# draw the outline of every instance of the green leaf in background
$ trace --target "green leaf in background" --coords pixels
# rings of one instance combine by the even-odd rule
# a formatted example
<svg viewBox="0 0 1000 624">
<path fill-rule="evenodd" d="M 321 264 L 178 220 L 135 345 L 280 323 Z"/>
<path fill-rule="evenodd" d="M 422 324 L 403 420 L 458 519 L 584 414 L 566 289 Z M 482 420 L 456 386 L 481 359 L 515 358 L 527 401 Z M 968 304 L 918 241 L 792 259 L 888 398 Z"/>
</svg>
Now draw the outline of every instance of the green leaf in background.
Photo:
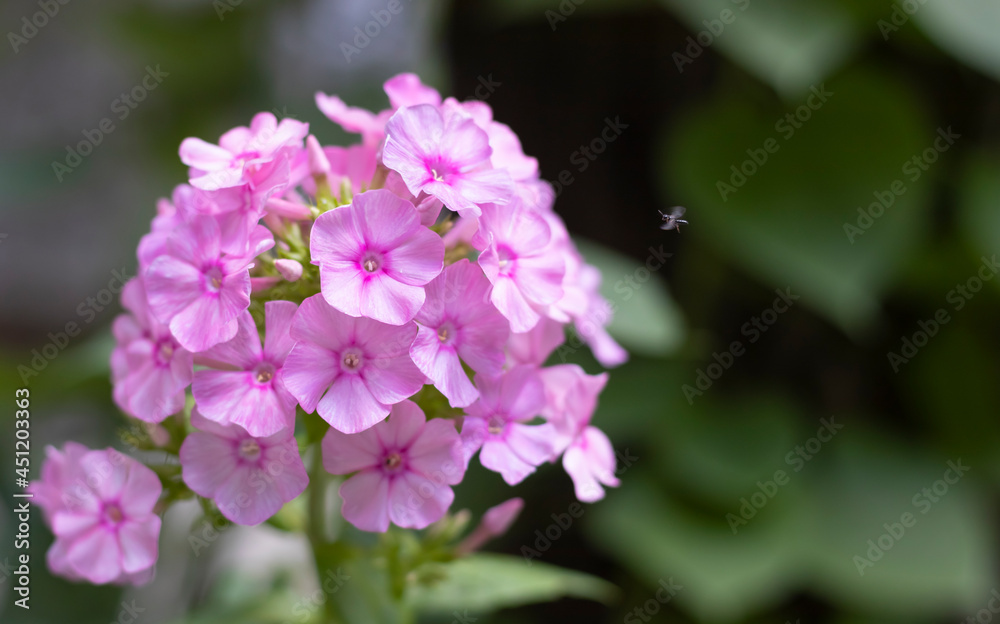
<svg viewBox="0 0 1000 624">
<path fill-rule="evenodd" d="M 522 557 L 480 553 L 445 564 L 428 564 L 420 571 L 443 575 L 443 579 L 428 586 L 414 586 L 407 597 L 410 604 L 420 612 L 441 613 L 468 612 L 477 616 L 503 608 L 556 600 L 563 597 L 576 597 L 607 603 L 615 598 L 618 590 L 613 585 L 593 576 L 535 561 L 529 566 Z"/>
<path fill-rule="evenodd" d="M 803 303 L 822 313 L 849 333 L 859 332 L 877 315 L 879 296 L 919 242 L 925 223 L 935 169 L 922 172 L 916 181 L 906 163 L 934 144 L 939 131 L 925 122 L 916 97 L 905 84 L 881 72 L 853 70 L 825 83 L 826 95 L 819 86 L 795 108 L 754 105 L 750 99 L 734 100 L 721 94 L 674 123 L 661 162 L 669 181 L 664 190 L 686 202 L 689 218 L 700 225 L 689 230 L 765 281 L 801 295 Z M 863 231 L 849 238 L 845 226 L 859 227 L 859 209 L 869 211 L 878 194 L 892 198 Z M 897 181 L 905 190 L 898 197 L 889 191 Z M 785 115 L 798 114 L 795 127 Z"/>
<path fill-rule="evenodd" d="M 962 230 L 967 239 L 973 244 L 979 253 L 988 256 L 1000 253 L 1000 158 L 983 155 L 976 155 L 971 158 L 962 177 L 960 188 L 959 207 L 959 217 Z M 1000 285 L 1000 280 L 991 280 L 996 285 Z"/>
<path fill-rule="evenodd" d="M 788 98 L 799 96 L 831 74 L 852 55 L 860 39 L 851 14 L 841 3 L 824 1 L 801 2 L 792 0 L 663 0 L 687 25 L 694 34 L 697 46 L 692 46 L 691 60 L 696 63 L 693 52 L 706 42 Z M 730 24 L 726 25 L 720 17 L 727 9 L 734 17 L 726 17 Z M 703 30 L 708 33 L 699 43 L 697 37 Z M 682 48 L 678 53 L 688 55 Z M 681 60 L 681 68 L 687 65 Z"/>
<path fill-rule="evenodd" d="M 940 47 L 961 61 L 1000 81 L 1000 39 L 997 35 L 997 28 L 1000 23 L 1000 4 L 993 0 L 949 0 L 944 3 L 925 0 L 913 15 L 913 19 L 926 34 Z"/>
<path fill-rule="evenodd" d="M 795 592 L 817 593 L 850 612 L 917 621 L 974 612 L 998 582 L 991 564 L 993 521 L 982 480 L 983 467 L 968 464 L 972 468 L 935 501 L 915 497 L 944 477 L 948 458 L 922 450 L 904 450 L 887 438 L 870 434 L 858 418 L 853 420 L 796 474 L 734 534 L 724 517 L 728 510 L 708 510 L 681 501 L 674 492 L 655 486 L 645 465 L 629 476 L 629 486 L 610 493 L 604 504 L 596 507 L 586 528 L 591 539 L 613 554 L 650 588 L 669 576 L 686 588 L 678 595 L 678 604 L 702 622 L 732 622 L 774 606 Z M 869 540 L 877 540 L 908 511 L 916 519 L 861 576 L 855 556 L 868 557 Z M 677 463 L 676 478 L 692 478 L 700 467 Z M 755 474 L 745 477 L 742 497 L 758 492 Z M 774 465 L 781 466 L 787 447 L 773 457 Z M 678 446 L 689 442 L 679 433 Z M 733 511 L 741 503 L 732 500 Z"/>
<path fill-rule="evenodd" d="M 795 445 L 804 441 L 805 435 L 797 435 L 801 418 L 789 401 L 776 397 L 759 396 L 737 401 L 715 402 L 708 397 L 696 399 L 703 404 L 663 420 L 663 426 L 652 429 L 661 442 L 657 460 L 663 472 L 688 494 L 735 511 L 740 497 L 750 495 L 754 481 L 772 479 L 776 471 L 792 472 L 784 457 Z"/>
<path fill-rule="evenodd" d="M 680 311 L 669 293 L 665 280 L 658 274 L 649 272 L 644 263 L 625 256 L 597 243 L 576 237 L 574 241 L 588 264 L 596 266 L 602 274 L 601 294 L 614 306 L 614 316 L 608 330 L 629 351 L 654 356 L 668 355 L 676 351 L 682 344 L 685 332 L 685 324 Z M 628 285 L 626 278 L 630 279 L 639 287 L 635 288 Z M 648 275 L 647 282 L 641 279 Z"/>
<path fill-rule="evenodd" d="M 773 514 L 772 523 L 754 522 L 734 536 L 720 513 L 716 523 L 706 522 L 705 518 L 671 499 L 667 493 L 658 491 L 650 481 L 637 474 L 629 480 L 629 486 L 613 492 L 602 504 L 595 507 L 587 528 L 591 539 L 632 570 L 653 594 L 660 580 L 673 580 L 684 588 L 675 596 L 679 605 L 702 622 L 735 621 L 749 613 L 775 604 L 790 594 L 795 582 L 794 565 L 795 551 L 800 545 L 794 534 L 804 529 L 793 505 L 783 505 L 781 514 Z"/>
<path fill-rule="evenodd" d="M 808 520 L 812 534 L 802 546 L 816 589 L 831 601 L 853 610 L 892 616 L 926 617 L 935 613 L 941 619 L 982 608 L 998 580 L 991 560 L 995 545 L 993 514 L 987 503 L 989 496 L 983 482 L 983 466 L 970 462 L 968 457 L 942 456 L 923 449 L 904 449 L 886 437 L 867 433 L 860 422 L 850 422 L 825 457 L 833 461 L 805 474 L 814 478 L 810 489 L 814 516 Z M 874 565 L 859 572 L 855 556 L 868 557 L 869 540 L 891 545 Z M 941 480 L 956 461 L 970 470 L 949 486 Z M 911 513 L 915 523 L 909 528 L 898 526 L 904 513 Z M 884 536 L 888 523 L 900 537 Z"/>
</svg>

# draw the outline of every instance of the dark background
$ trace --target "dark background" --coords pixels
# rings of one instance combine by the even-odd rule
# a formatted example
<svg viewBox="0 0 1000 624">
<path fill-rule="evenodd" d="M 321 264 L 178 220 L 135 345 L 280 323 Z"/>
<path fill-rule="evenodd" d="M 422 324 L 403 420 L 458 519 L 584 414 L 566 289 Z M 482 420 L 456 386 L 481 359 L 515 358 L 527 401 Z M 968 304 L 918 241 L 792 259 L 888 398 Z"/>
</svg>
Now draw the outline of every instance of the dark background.
<svg viewBox="0 0 1000 624">
<path fill-rule="evenodd" d="M 472 615 L 480 622 L 662 622 L 945 623 L 986 616 L 997 578 L 996 494 L 999 476 L 997 279 L 965 297 L 958 292 L 1000 248 L 1000 8 L 986 0 L 913 0 L 905 5 L 856 1 L 608 0 L 420 3 L 403 0 L 403 11 L 347 63 L 341 48 L 384 2 L 246 1 L 234 6 L 201 0 L 85 3 L 71 0 L 15 52 L 9 38 L 0 58 L 0 270 L 1 390 L 8 397 L 25 384 L 18 370 L 72 321 L 84 330 L 31 378 L 36 471 L 45 445 L 74 439 L 95 447 L 120 443 L 121 420 L 111 402 L 107 363 L 117 303 L 93 308 L 116 271 L 135 272 L 134 248 L 155 212 L 155 201 L 186 177 L 176 149 L 187 135 L 213 139 L 263 109 L 307 121 L 323 143 L 353 141 L 315 110 L 311 96 L 319 89 L 375 111 L 385 106 L 380 83 L 400 71 L 414 71 L 445 94 L 471 99 L 484 80 L 500 83 L 487 99 L 497 119 L 513 127 L 549 181 L 571 172 L 555 206 L 589 259 L 603 269 L 607 296 L 618 309 L 613 332 L 632 353 L 631 362 L 613 371 L 595 420 L 630 464 L 621 466 L 622 486 L 560 533 L 538 560 L 602 576 L 622 589 L 611 605 L 575 599 Z M 10 578 L 0 573 L 0 616 L 6 622 L 108 622 L 120 617 L 122 599 L 144 607 L 136 622 L 298 622 L 288 609 L 312 583 L 308 552 L 268 530 L 226 532 L 216 547 L 195 557 L 184 541 L 198 514 L 179 511 L 168 517 L 158 581 L 140 590 L 82 587 L 49 577 L 40 564 L 50 536 L 35 514 L 31 616 L 11 607 Z M 491 549 L 518 555 L 573 504 L 572 486 L 559 466 L 547 466 L 512 491 L 494 474 L 474 469 L 458 491 L 457 505 L 478 512 L 514 494 L 528 501 L 521 519 Z M 169 75 L 75 168 L 58 182 L 51 165 L 112 111 L 112 101 L 157 65 Z M 861 576 L 855 560 L 908 511 L 917 521 Z M 734 535 L 728 518 L 781 470 L 789 479 Z M 600 135 L 608 117 L 628 125 L 582 172 L 574 153 Z M 0 6 L 0 31 L 17 33 L 39 5 L 19 0 Z M 774 303 L 777 289 L 801 297 L 760 334 L 744 329 Z M 793 454 L 822 428 L 822 418 L 844 426 L 806 462 Z M 962 136 L 911 179 L 912 166 L 947 128 Z M 659 231 L 657 211 L 684 204 L 691 224 L 679 233 Z M 931 501 L 920 492 L 942 478 L 950 460 L 971 469 Z M 898 179 L 906 190 L 873 218 L 859 216 Z M 699 396 L 684 391 L 718 360 L 731 363 Z M 724 199 L 717 183 L 732 183 L 732 166 L 758 169 Z M 798 109 L 810 117 L 788 138 L 775 124 Z M 660 581 L 671 579 L 684 588 L 665 606 L 654 601 Z M 743 165 L 771 137 L 780 147 L 760 166 Z M 11 514 L 3 512 L 0 558 L 11 555 Z M 725 9 L 736 17 L 718 33 L 695 40 Z M 647 278 L 650 248 L 674 255 Z M 833 95 L 815 110 L 800 108 L 820 86 Z M 566 356 L 594 373 L 601 369 L 584 349 Z M 925 342 L 918 333 L 941 310 L 948 316 Z M 4 458 L 13 447 L 13 424 L 0 430 Z M 5 510 L 13 476 L 0 479 Z M 744 348 L 736 358 L 723 355 L 735 340 Z M 444 612 L 426 621 L 449 622 L 456 616 Z"/>
</svg>

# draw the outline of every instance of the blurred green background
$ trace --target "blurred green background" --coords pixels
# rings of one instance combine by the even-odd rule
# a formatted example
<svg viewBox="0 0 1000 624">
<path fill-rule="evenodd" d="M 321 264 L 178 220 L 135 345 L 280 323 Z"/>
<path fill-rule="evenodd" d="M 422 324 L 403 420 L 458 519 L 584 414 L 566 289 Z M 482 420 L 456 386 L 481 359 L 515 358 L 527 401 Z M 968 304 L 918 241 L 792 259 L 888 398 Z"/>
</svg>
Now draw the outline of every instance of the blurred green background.
<svg viewBox="0 0 1000 624">
<path fill-rule="evenodd" d="M 385 107 L 380 83 L 399 71 L 415 71 L 445 94 L 486 100 L 539 160 L 544 179 L 562 182 L 556 208 L 604 276 L 606 295 L 617 309 L 613 331 L 634 357 L 613 372 L 595 420 L 619 451 L 621 487 L 564 528 L 550 529 L 573 504 L 572 484 L 559 466 L 547 466 L 516 488 L 505 488 L 498 475 L 474 468 L 458 490 L 457 505 L 477 513 L 512 495 L 526 498 L 526 510 L 508 534 L 489 548 L 515 555 L 536 548 L 537 560 L 602 576 L 622 590 L 608 605 L 570 597 L 538 606 L 459 595 L 426 622 L 927 623 L 992 620 L 1000 612 L 996 510 L 1000 465 L 998 284 L 994 259 L 1000 248 L 1000 5 L 994 0 L 661 0 L 511 0 L 402 3 L 403 9 L 354 55 L 343 49 L 387 2 L 208 0 L 68 1 L 29 38 L 23 20 L 42 10 L 34 0 L 6 0 L 0 10 L 7 46 L 0 54 L 0 257 L 1 397 L 24 385 L 18 371 L 73 321 L 83 328 L 31 379 L 35 475 L 46 444 L 122 445 L 106 366 L 117 303 L 100 303 L 114 271 L 135 273 L 134 248 L 155 212 L 155 200 L 185 178 L 176 148 L 187 135 L 212 139 L 263 109 L 307 121 L 324 143 L 350 139 L 314 110 L 312 94 L 319 89 L 375 110 Z M 41 564 L 51 536 L 34 514 L 31 614 L 12 607 L 11 578 L 0 565 L 0 618 L 5 622 L 303 622 L 318 611 L 302 596 L 316 583 L 305 546 L 270 529 L 229 530 L 196 556 L 187 534 L 204 531 L 192 509 L 168 513 L 157 582 L 139 590 L 77 585 L 49 577 Z M 59 182 L 51 166 L 107 116 L 116 128 Z M 0 562 L 13 558 L 10 467 L 0 482 Z M 168 74 L 123 120 L 113 101 L 141 82 L 149 66 Z M 679 233 L 658 230 L 658 212 L 683 203 L 691 224 Z M 609 118 L 627 126 L 592 159 L 579 151 L 600 136 Z M 555 355 L 600 371 L 585 348 Z M 5 415 L 0 437 L 3 458 L 13 450 L 13 424 Z M 531 585 L 535 566 L 511 572 Z"/>
</svg>

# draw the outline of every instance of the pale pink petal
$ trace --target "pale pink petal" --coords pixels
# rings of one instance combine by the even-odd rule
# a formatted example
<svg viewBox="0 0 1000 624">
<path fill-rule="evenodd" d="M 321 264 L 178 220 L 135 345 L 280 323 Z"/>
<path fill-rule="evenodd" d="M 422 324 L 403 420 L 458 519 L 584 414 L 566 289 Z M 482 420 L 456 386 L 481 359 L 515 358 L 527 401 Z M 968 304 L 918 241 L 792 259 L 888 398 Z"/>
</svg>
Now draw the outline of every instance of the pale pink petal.
<svg viewBox="0 0 1000 624">
<path fill-rule="evenodd" d="M 374 532 L 385 532 L 389 525 L 389 481 L 379 471 L 363 471 L 348 479 L 342 484 L 339 493 L 343 500 L 342 513 L 345 519 L 359 529 Z"/>
<path fill-rule="evenodd" d="M 111 582 L 122 574 L 120 547 L 113 534 L 101 527 L 96 527 L 87 533 L 74 540 L 67 548 L 67 559 L 73 571 L 93 584 L 102 584 Z"/>
<path fill-rule="evenodd" d="M 424 85 L 416 74 L 410 73 L 403 73 L 391 78 L 384 83 L 384 90 L 389 99 L 391 105 L 394 109 L 421 104 L 428 104 L 436 106 L 441 105 L 441 95 L 434 89 Z"/>
<path fill-rule="evenodd" d="M 180 458 L 183 480 L 195 493 L 207 498 L 213 498 L 221 485 L 231 478 L 237 467 L 239 461 L 234 443 L 229 440 L 207 432 L 195 431 L 187 436 L 180 450 Z"/>
<path fill-rule="evenodd" d="M 365 430 L 384 419 L 389 414 L 389 407 L 378 401 L 358 374 L 342 374 L 332 384 L 329 390 L 317 406 L 317 411 L 331 426 L 344 433 L 357 433 Z"/>
<path fill-rule="evenodd" d="M 305 411 L 310 413 L 315 411 L 321 398 L 340 373 L 340 362 L 336 354 L 322 347 L 306 342 L 299 342 L 293 348 L 286 359 L 282 371 L 282 379 L 286 388 L 296 399 Z"/>
<path fill-rule="evenodd" d="M 423 529 L 442 518 L 454 500 L 454 493 L 451 488 L 414 473 L 405 473 L 390 481 L 388 502 L 389 516 L 395 525 L 405 528 Z"/>
<path fill-rule="evenodd" d="M 297 310 L 296 304 L 288 301 L 267 301 L 265 305 L 265 338 L 263 351 L 266 357 L 278 365 L 281 365 L 296 342 L 290 335 L 292 320 Z"/>
<path fill-rule="evenodd" d="M 233 155 L 227 150 L 198 138 L 186 138 L 181 144 L 179 152 L 181 161 L 186 165 L 205 171 L 212 171 L 228 167 Z"/>
<path fill-rule="evenodd" d="M 371 276 L 365 280 L 360 291 L 360 314 L 368 318 L 391 325 L 402 325 L 409 322 L 416 314 L 424 303 L 425 297 L 424 289 L 420 286 L 413 286 L 402 283 L 383 273 Z"/>
<path fill-rule="evenodd" d="M 324 467 L 329 473 L 337 475 L 346 474 L 367 468 L 377 466 L 381 460 L 383 448 L 373 428 L 351 435 L 345 434 L 331 427 L 325 435 L 322 442 L 323 462 Z"/>
<path fill-rule="evenodd" d="M 253 526 L 265 521 L 279 511 L 284 504 L 273 482 L 269 483 L 265 473 L 249 464 L 245 464 L 238 467 L 233 473 L 216 491 L 214 499 L 223 515 L 234 523 L 247 526 Z"/>
<path fill-rule="evenodd" d="M 430 230 L 417 224 L 408 239 L 388 252 L 385 261 L 384 270 L 394 279 L 407 284 L 418 285 L 423 285 L 437 277 L 442 272 L 445 247 L 441 237 Z"/>
<path fill-rule="evenodd" d="M 161 520 L 157 515 L 152 515 L 140 522 L 134 521 L 126 521 L 118 528 L 118 536 L 121 552 L 121 564 L 123 572 L 130 574 L 144 570 L 151 567 L 156 563 L 158 556 L 158 539 L 161 527 Z"/>
<path fill-rule="evenodd" d="M 127 477 L 122 492 L 119 504 L 123 512 L 130 517 L 140 517 L 151 514 L 162 492 L 162 486 L 160 480 L 152 470 L 138 461 L 128 459 L 127 464 Z"/>
</svg>

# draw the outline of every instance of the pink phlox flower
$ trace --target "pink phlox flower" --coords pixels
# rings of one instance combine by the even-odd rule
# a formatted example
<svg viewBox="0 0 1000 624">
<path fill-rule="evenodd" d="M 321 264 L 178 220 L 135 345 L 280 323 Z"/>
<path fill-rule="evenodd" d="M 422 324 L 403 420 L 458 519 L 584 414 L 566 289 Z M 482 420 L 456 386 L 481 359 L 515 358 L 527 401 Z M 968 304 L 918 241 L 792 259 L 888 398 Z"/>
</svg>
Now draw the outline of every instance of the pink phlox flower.
<svg viewBox="0 0 1000 624">
<path fill-rule="evenodd" d="M 254 437 L 237 424 L 224 425 L 208 420 L 195 409 L 192 413 L 191 423 L 198 429 L 187 436 L 180 450 L 183 481 L 200 496 L 214 500 L 221 513 L 232 522 L 243 525 L 255 525 L 265 521 L 279 511 L 283 505 L 299 496 L 307 487 L 309 480 L 291 427 L 287 427 L 272 435 L 264 437 Z"/>
<path fill-rule="evenodd" d="M 394 406 L 388 419 L 361 433 L 347 435 L 331 428 L 323 439 L 322 447 L 324 468 L 332 474 L 356 473 L 342 484 L 339 494 L 343 500 L 342 515 L 361 531 L 385 532 L 391 523 L 404 528 L 423 529 L 443 517 L 455 498 L 451 486 L 461 482 L 465 471 L 459 437 L 452 420 L 437 418 L 427 421 L 419 407 L 411 401 L 404 401 Z"/>
<path fill-rule="evenodd" d="M 438 275 L 443 268 L 444 244 L 439 236 L 421 224 L 413 205 L 382 188 L 355 196 L 351 205 L 326 212 L 318 217 L 312 229 L 310 246 L 312 262 L 320 267 L 322 293 L 328 303 L 345 314 L 356 317 L 362 316 L 393 325 L 401 325 L 411 321 L 425 300 L 424 285 Z"/>
<path fill-rule="evenodd" d="M 200 352 L 234 337 L 238 328 L 237 316 L 249 307 L 250 281 L 249 270 L 256 256 L 274 245 L 274 239 L 266 228 L 258 225 L 250 235 L 247 254 L 231 255 L 222 253 L 220 228 L 213 217 L 198 216 L 177 229 L 167 242 L 164 254 L 151 263 L 144 277 L 150 308 L 160 321 L 169 325 L 172 334 L 183 347 L 193 352 Z"/>
<path fill-rule="evenodd" d="M 47 555 L 48 566 L 56 573 L 77 580 L 82 579 L 94 584 L 117 583 L 141 583 L 149 579 L 158 556 L 158 543 L 161 521 L 154 509 L 162 491 L 160 480 L 151 469 L 111 448 L 80 453 L 78 448 L 67 448 L 62 458 L 63 464 L 57 472 L 43 470 L 48 476 L 57 478 L 43 486 L 53 497 L 58 491 L 62 505 L 48 517 L 56 539 Z"/>
<path fill-rule="evenodd" d="M 615 474 L 616 459 L 613 447 L 605 434 L 595 427 L 591 426 L 590 422 L 597 405 L 597 398 L 607 383 L 608 373 L 593 376 L 587 375 L 578 365 L 559 365 L 540 370 L 539 374 L 545 386 L 546 404 L 543 414 L 558 432 L 555 454 L 563 453 L 563 466 L 573 481 L 577 498 L 583 502 L 593 502 L 604 498 L 603 486 L 616 487 L 620 484 Z"/>
<path fill-rule="evenodd" d="M 191 167 L 190 182 L 192 186 L 208 191 L 257 183 L 270 174 L 263 166 L 281 155 L 290 156 L 289 147 L 293 151 L 302 147 L 302 143 L 308 132 L 308 124 L 291 119 L 282 119 L 280 124 L 272 113 L 258 113 L 252 120 L 249 128 L 241 126 L 233 129 L 221 136 L 218 146 L 197 138 L 186 138 L 180 146 L 180 156 L 183 163 Z"/>
<path fill-rule="evenodd" d="M 445 268 L 435 280 L 428 284 L 426 300 L 415 319 L 420 329 L 410 349 L 410 354 L 417 366 L 448 399 L 452 407 L 468 406 L 478 398 L 478 393 L 462 366 L 462 361 L 478 373 L 493 376 L 500 374 L 505 360 L 504 345 L 509 334 L 508 323 L 489 301 L 490 284 L 478 266 L 464 259 Z"/>
<path fill-rule="evenodd" d="M 198 355 L 198 363 L 213 367 L 196 371 L 194 377 L 192 391 L 200 412 L 206 418 L 222 424 L 234 423 L 247 430 L 250 435 L 258 438 L 273 435 L 286 428 L 293 428 L 297 402 L 285 388 L 282 378 L 283 364 L 294 343 L 288 332 L 297 306 L 289 301 L 270 301 L 265 303 L 265 328 L 263 349 L 256 325 L 247 310 L 238 317 L 239 328 L 234 338 Z"/>
<path fill-rule="evenodd" d="M 417 196 L 423 192 L 438 198 L 449 208 L 463 215 L 479 216 L 481 203 L 506 203 L 513 194 L 513 183 L 509 174 L 503 170 L 491 168 L 489 137 L 471 118 L 455 114 L 443 114 L 437 107 L 426 104 L 399 109 L 387 123 L 382 158 L 386 167 L 399 173 L 410 192 Z"/>
<path fill-rule="evenodd" d="M 563 255 L 551 246 L 552 232 L 544 217 L 530 210 L 516 200 L 506 206 L 484 205 L 477 234 L 473 240 L 475 246 L 483 250 L 478 261 L 488 279 L 494 284 L 490 300 L 508 320 L 513 332 L 526 332 L 535 326 L 547 306 L 558 300 L 563 295 L 562 284 L 565 269 Z"/>
<path fill-rule="evenodd" d="M 193 372 L 193 355 L 178 343 L 166 325 L 159 322 L 149 311 L 145 287 L 142 278 L 134 278 L 125 285 L 122 292 L 122 303 L 128 313 L 120 315 L 115 319 L 112 328 L 116 344 L 111 356 L 112 381 L 114 386 L 113 395 L 116 404 L 126 413 L 147 422 L 159 422 L 184 408 L 185 390 L 191 383 Z"/>
<path fill-rule="evenodd" d="M 426 378 L 411 360 L 408 352 L 418 329 L 413 322 L 397 327 L 362 317 L 351 317 L 330 306 L 320 294 L 306 299 L 300 306 L 292 322 L 291 337 L 297 341 L 285 361 L 283 376 L 285 386 L 307 412 L 315 411 L 336 429 L 344 433 L 357 433 L 369 428 L 385 418 L 391 406 L 413 395 L 425 384 Z"/>
<path fill-rule="evenodd" d="M 515 485 L 534 472 L 537 466 L 551 459 L 554 453 L 557 434 L 554 425 L 548 423 L 539 425 L 525 424 L 541 414 L 545 406 L 544 388 L 536 370 L 522 365 L 495 377 L 477 375 L 474 380 L 481 397 L 467 409 L 461 432 L 464 458 L 467 462 L 480 447 L 480 461 L 485 468 L 500 473 L 508 485 Z"/>
</svg>

